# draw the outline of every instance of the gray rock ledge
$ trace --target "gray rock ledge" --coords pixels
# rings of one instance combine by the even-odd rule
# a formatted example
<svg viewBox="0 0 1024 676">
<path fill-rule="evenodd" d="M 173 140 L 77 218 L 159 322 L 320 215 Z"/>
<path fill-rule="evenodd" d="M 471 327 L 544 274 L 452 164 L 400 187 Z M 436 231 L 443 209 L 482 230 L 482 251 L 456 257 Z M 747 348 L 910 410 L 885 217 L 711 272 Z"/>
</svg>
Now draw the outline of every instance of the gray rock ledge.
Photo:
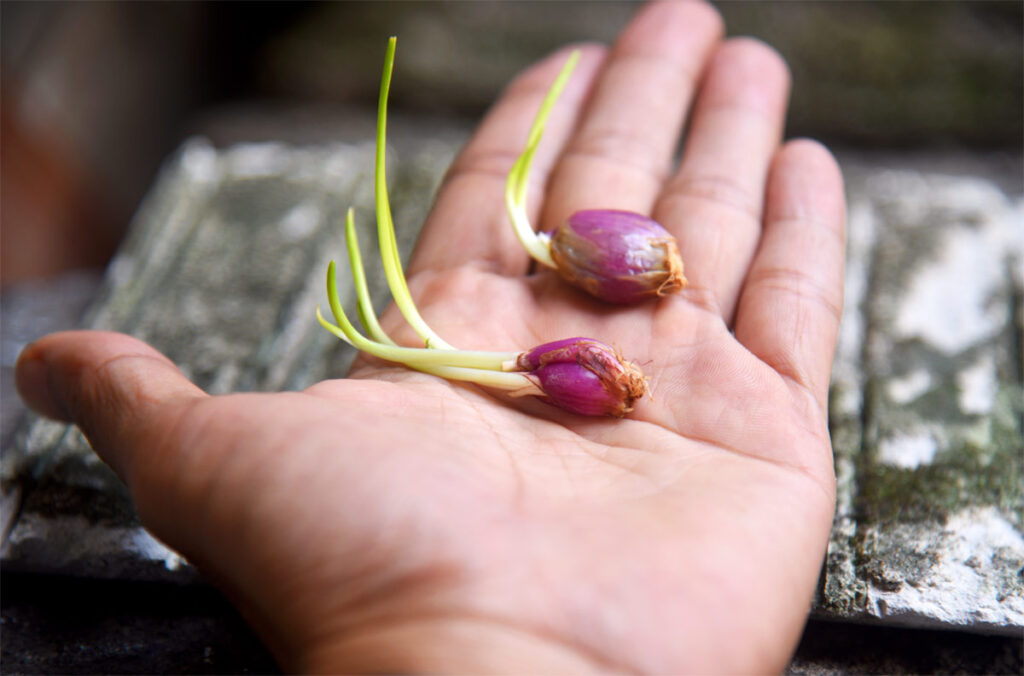
<svg viewBox="0 0 1024 676">
<path fill-rule="evenodd" d="M 898 168 L 873 158 L 846 158 L 850 234 L 846 305 L 831 396 L 831 418 L 840 500 L 814 614 L 823 618 L 1016 634 L 1024 628 L 1024 510 L 1022 503 L 1024 267 L 1024 209 L 1018 180 L 934 170 L 917 160 Z M 125 331 L 154 344 L 209 393 L 300 389 L 325 377 L 344 373 L 354 353 L 312 321 L 328 259 L 344 256 L 342 221 L 346 208 L 354 205 L 359 223 L 372 223 L 372 144 L 295 147 L 275 143 L 243 144 L 220 150 L 195 137 L 170 159 L 137 214 L 129 236 L 110 268 L 85 326 Z M 141 529 L 124 489 L 74 429 L 29 417 L 2 455 L 3 523 L 2 564 L 10 569 L 124 579 L 195 580 L 195 570 Z M 458 144 L 450 137 L 441 141 L 403 141 L 390 158 L 393 206 L 401 251 L 409 252 L 437 185 Z M 378 309 L 387 298 L 381 274 L 369 268 Z M 369 260 L 373 238 L 363 238 Z"/>
</svg>

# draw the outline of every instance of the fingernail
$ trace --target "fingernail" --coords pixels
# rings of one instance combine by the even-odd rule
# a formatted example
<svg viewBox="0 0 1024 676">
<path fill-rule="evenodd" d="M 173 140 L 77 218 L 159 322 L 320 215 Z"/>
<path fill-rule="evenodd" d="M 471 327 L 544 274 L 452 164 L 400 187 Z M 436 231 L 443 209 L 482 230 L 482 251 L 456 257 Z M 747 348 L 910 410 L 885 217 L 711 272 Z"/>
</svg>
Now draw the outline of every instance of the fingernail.
<svg viewBox="0 0 1024 676">
<path fill-rule="evenodd" d="M 31 345 L 22 352 L 16 363 L 15 383 L 18 393 L 24 402 L 35 411 L 51 419 L 69 422 L 72 421 L 61 400 L 55 395 L 51 385 L 49 369 L 45 362 L 39 357 L 31 353 Z"/>
</svg>

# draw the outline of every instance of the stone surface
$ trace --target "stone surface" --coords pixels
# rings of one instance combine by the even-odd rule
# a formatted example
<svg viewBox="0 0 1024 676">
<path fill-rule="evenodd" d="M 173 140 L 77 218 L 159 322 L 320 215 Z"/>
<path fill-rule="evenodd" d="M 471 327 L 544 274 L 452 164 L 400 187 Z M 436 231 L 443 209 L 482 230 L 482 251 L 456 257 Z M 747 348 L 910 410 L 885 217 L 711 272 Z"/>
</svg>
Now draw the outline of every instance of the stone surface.
<svg viewBox="0 0 1024 676">
<path fill-rule="evenodd" d="M 6 466 L 4 458 L 8 456 L 13 442 L 13 434 L 25 411 L 16 393 L 13 379 L 15 362 L 22 348 L 35 337 L 49 332 L 77 327 L 84 311 L 94 298 L 103 276 L 97 271 L 76 271 L 51 280 L 8 285 L 4 288 L 0 312 L 0 438 L 3 454 L 0 458 L 0 468 L 4 468 L 0 480 L 0 543 L 5 541 L 21 505 L 23 481 L 13 481 L 15 472 Z"/>
<path fill-rule="evenodd" d="M 324 276 L 328 260 L 345 256 L 342 226 L 345 210 L 352 205 L 363 226 L 372 224 L 373 144 L 297 148 L 271 143 L 238 145 L 220 152 L 198 137 L 186 143 L 168 165 L 140 209 L 127 241 L 108 269 L 104 286 L 84 325 L 94 328 L 116 329 L 146 340 L 172 358 L 197 385 L 212 393 L 300 389 L 326 377 L 343 375 L 355 352 L 320 328 L 315 319 L 315 307 L 325 302 Z M 32 418 L 21 427 L 0 458 L 4 490 L 2 559 L 5 569 L 122 579 L 194 581 L 196 571 L 140 528 L 125 489 L 109 469 L 99 461 L 77 429 Z M 392 154 L 389 166 L 393 210 L 401 251 L 409 251 L 455 143 L 406 141 Z M 382 272 L 367 266 L 378 309 L 387 297 Z M 342 302 L 354 299 L 347 279 L 339 274 Z M 368 248 L 373 238 L 362 238 Z"/>
<path fill-rule="evenodd" d="M 840 490 L 836 520 L 815 617 L 1017 634 L 1024 625 L 1021 459 L 1023 402 L 1021 380 L 1022 217 L 1018 157 L 1008 163 L 1018 174 L 995 176 L 940 173 L 915 160 L 903 167 L 852 156 L 842 161 L 850 183 L 850 238 L 846 309 L 832 391 L 832 423 Z M 222 151 L 194 138 L 170 161 L 139 212 L 130 237 L 110 269 L 86 325 L 127 331 L 156 345 L 207 391 L 299 389 L 326 376 L 342 374 L 353 353 L 312 321 L 314 306 L 323 302 L 322 279 L 328 259 L 345 255 L 340 224 L 345 209 L 352 204 L 363 227 L 372 222 L 371 145 L 296 147 L 272 143 L 236 145 Z M 196 572 L 140 529 L 122 486 L 95 457 L 76 430 L 33 419 L 23 425 L 1 458 L 7 522 L 2 554 L 5 569 L 121 579 L 191 582 Z M 392 199 L 402 252 L 409 252 L 434 190 L 457 145 L 455 141 L 414 141 L 410 135 L 391 157 Z M 384 286 L 378 272 L 371 282 L 380 308 Z M 978 165 L 1002 170 L 1006 159 Z"/>
<path fill-rule="evenodd" d="M 994 179 L 855 165 L 848 168 L 850 240 L 846 308 L 833 380 L 831 412 L 839 488 L 839 503 L 818 610 L 824 614 L 920 626 L 929 625 L 1018 633 L 1024 625 L 1024 510 L 1021 463 L 1024 451 L 1021 300 L 1024 295 L 1024 211 L 1018 177 L 1006 177 L 1018 192 L 1007 194 Z"/>
</svg>

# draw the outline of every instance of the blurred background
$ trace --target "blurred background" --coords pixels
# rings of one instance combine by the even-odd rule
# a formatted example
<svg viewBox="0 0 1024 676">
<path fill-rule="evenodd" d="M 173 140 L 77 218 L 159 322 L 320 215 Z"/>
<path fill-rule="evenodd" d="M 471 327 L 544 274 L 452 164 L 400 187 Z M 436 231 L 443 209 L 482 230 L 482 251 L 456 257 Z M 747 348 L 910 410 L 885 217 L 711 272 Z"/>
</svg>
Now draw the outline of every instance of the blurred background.
<svg viewBox="0 0 1024 676">
<path fill-rule="evenodd" d="M 401 36 L 392 106 L 395 114 L 465 120 L 467 131 L 514 73 L 569 40 L 611 40 L 637 7 L 631 2 L 435 2 L 229 3 L 21 2 L 6 0 L 0 6 L 2 37 L 2 229 L 2 285 L 46 278 L 68 270 L 102 268 L 115 249 L 162 160 L 190 135 L 203 134 L 220 147 L 242 141 L 273 139 L 308 144 L 371 138 L 372 127 L 356 123 L 352 110 L 374 108 L 384 39 L 392 33 Z M 811 135 L 836 148 L 953 149 L 1006 154 L 1010 179 L 1018 181 L 1022 142 L 1024 3 L 1015 0 L 964 2 L 719 2 L 731 35 L 754 35 L 776 46 L 789 61 L 795 81 L 788 135 Z"/>
</svg>

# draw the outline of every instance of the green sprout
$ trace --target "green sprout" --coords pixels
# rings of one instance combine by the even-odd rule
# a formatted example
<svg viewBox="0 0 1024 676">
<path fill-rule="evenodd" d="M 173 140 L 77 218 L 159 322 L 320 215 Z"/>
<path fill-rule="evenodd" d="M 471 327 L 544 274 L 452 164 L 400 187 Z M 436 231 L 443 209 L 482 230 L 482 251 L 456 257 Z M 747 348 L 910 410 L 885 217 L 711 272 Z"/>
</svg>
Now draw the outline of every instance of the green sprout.
<svg viewBox="0 0 1024 676">
<path fill-rule="evenodd" d="M 401 347 L 382 328 L 372 306 L 357 236 L 353 209 L 348 209 L 345 221 L 345 239 L 357 300 L 358 319 L 368 335 L 363 335 L 348 318 L 339 299 L 334 260 L 329 263 L 327 274 L 327 292 L 330 309 L 336 323 L 329 322 L 317 307 L 316 315 L 322 326 L 340 339 L 373 356 L 450 380 L 464 381 L 505 391 L 514 396 L 532 395 L 570 412 L 582 415 L 620 417 L 633 410 L 634 402 L 648 392 L 646 379 L 636 365 L 625 360 L 609 346 L 588 338 L 564 339 L 519 352 L 464 351 L 454 348 L 429 327 L 416 308 L 403 271 L 388 197 L 385 172 L 387 99 L 393 67 L 396 40 L 393 36 L 388 43 L 378 105 L 374 186 L 376 218 L 381 259 L 388 285 L 399 311 L 423 342 L 423 347 Z M 524 184 L 529 168 L 528 157 L 521 164 Z M 544 115 L 535 124 L 538 142 Z M 525 188 L 515 191 L 524 194 Z"/>
<path fill-rule="evenodd" d="M 327 275 L 327 289 L 329 305 L 337 324 L 332 324 L 324 318 L 319 307 L 316 311 L 318 320 L 331 333 L 358 349 L 385 360 L 401 363 L 412 368 L 449 379 L 464 380 L 508 390 L 527 390 L 524 394 L 537 393 L 524 374 L 507 372 L 515 368 L 518 352 L 493 352 L 456 350 L 452 348 L 417 348 L 398 346 L 386 333 L 379 324 L 372 307 L 355 233 L 353 209 L 349 209 L 346 218 L 346 237 L 357 295 L 358 315 L 370 338 L 362 335 L 345 314 L 337 290 L 335 261 L 329 263 Z M 403 303 L 396 302 L 404 316 L 425 341 L 435 335 L 419 317 L 420 328 L 416 327 L 402 308 L 415 308 L 411 296 L 406 289 L 400 292 Z M 397 280 L 386 271 L 389 283 L 395 288 Z"/>
<path fill-rule="evenodd" d="M 535 260 L 551 268 L 558 268 L 551 256 L 548 233 L 537 233 L 529 223 L 526 211 L 526 199 L 529 175 L 534 156 L 539 145 L 550 113 L 580 59 L 580 50 L 573 50 L 545 97 L 529 131 L 525 148 L 511 168 L 506 182 L 505 197 L 506 206 L 515 232 L 520 242 Z"/>
<path fill-rule="evenodd" d="M 425 348 L 399 347 L 381 327 L 372 306 L 356 233 L 353 209 L 347 211 L 345 227 L 346 245 L 357 298 L 359 319 L 369 336 L 362 335 L 345 314 L 338 296 L 335 261 L 330 262 L 327 275 L 327 290 L 330 309 L 337 324 L 328 322 L 317 307 L 317 319 L 331 333 L 360 350 L 385 360 L 401 363 L 411 368 L 454 380 L 462 380 L 510 391 L 517 394 L 539 394 L 540 390 L 525 374 L 513 372 L 518 352 L 489 352 L 457 350 L 434 332 L 422 318 L 411 296 L 402 267 L 388 196 L 385 169 L 387 101 L 394 61 L 396 38 L 391 37 L 387 45 L 378 109 L 375 174 L 375 205 L 382 264 L 390 291 L 402 315 L 423 341 Z"/>
<path fill-rule="evenodd" d="M 580 59 L 580 50 L 574 50 L 551 85 L 530 128 L 524 149 L 511 167 L 506 181 L 505 202 L 510 221 L 521 244 L 535 261 L 556 271 L 567 282 L 606 302 L 621 304 L 632 304 L 678 292 L 686 286 L 678 245 L 673 235 L 660 224 L 643 214 L 614 208 L 589 208 L 576 211 L 550 230 L 535 232 L 529 222 L 526 206 L 529 173 L 550 113 Z"/>
</svg>

